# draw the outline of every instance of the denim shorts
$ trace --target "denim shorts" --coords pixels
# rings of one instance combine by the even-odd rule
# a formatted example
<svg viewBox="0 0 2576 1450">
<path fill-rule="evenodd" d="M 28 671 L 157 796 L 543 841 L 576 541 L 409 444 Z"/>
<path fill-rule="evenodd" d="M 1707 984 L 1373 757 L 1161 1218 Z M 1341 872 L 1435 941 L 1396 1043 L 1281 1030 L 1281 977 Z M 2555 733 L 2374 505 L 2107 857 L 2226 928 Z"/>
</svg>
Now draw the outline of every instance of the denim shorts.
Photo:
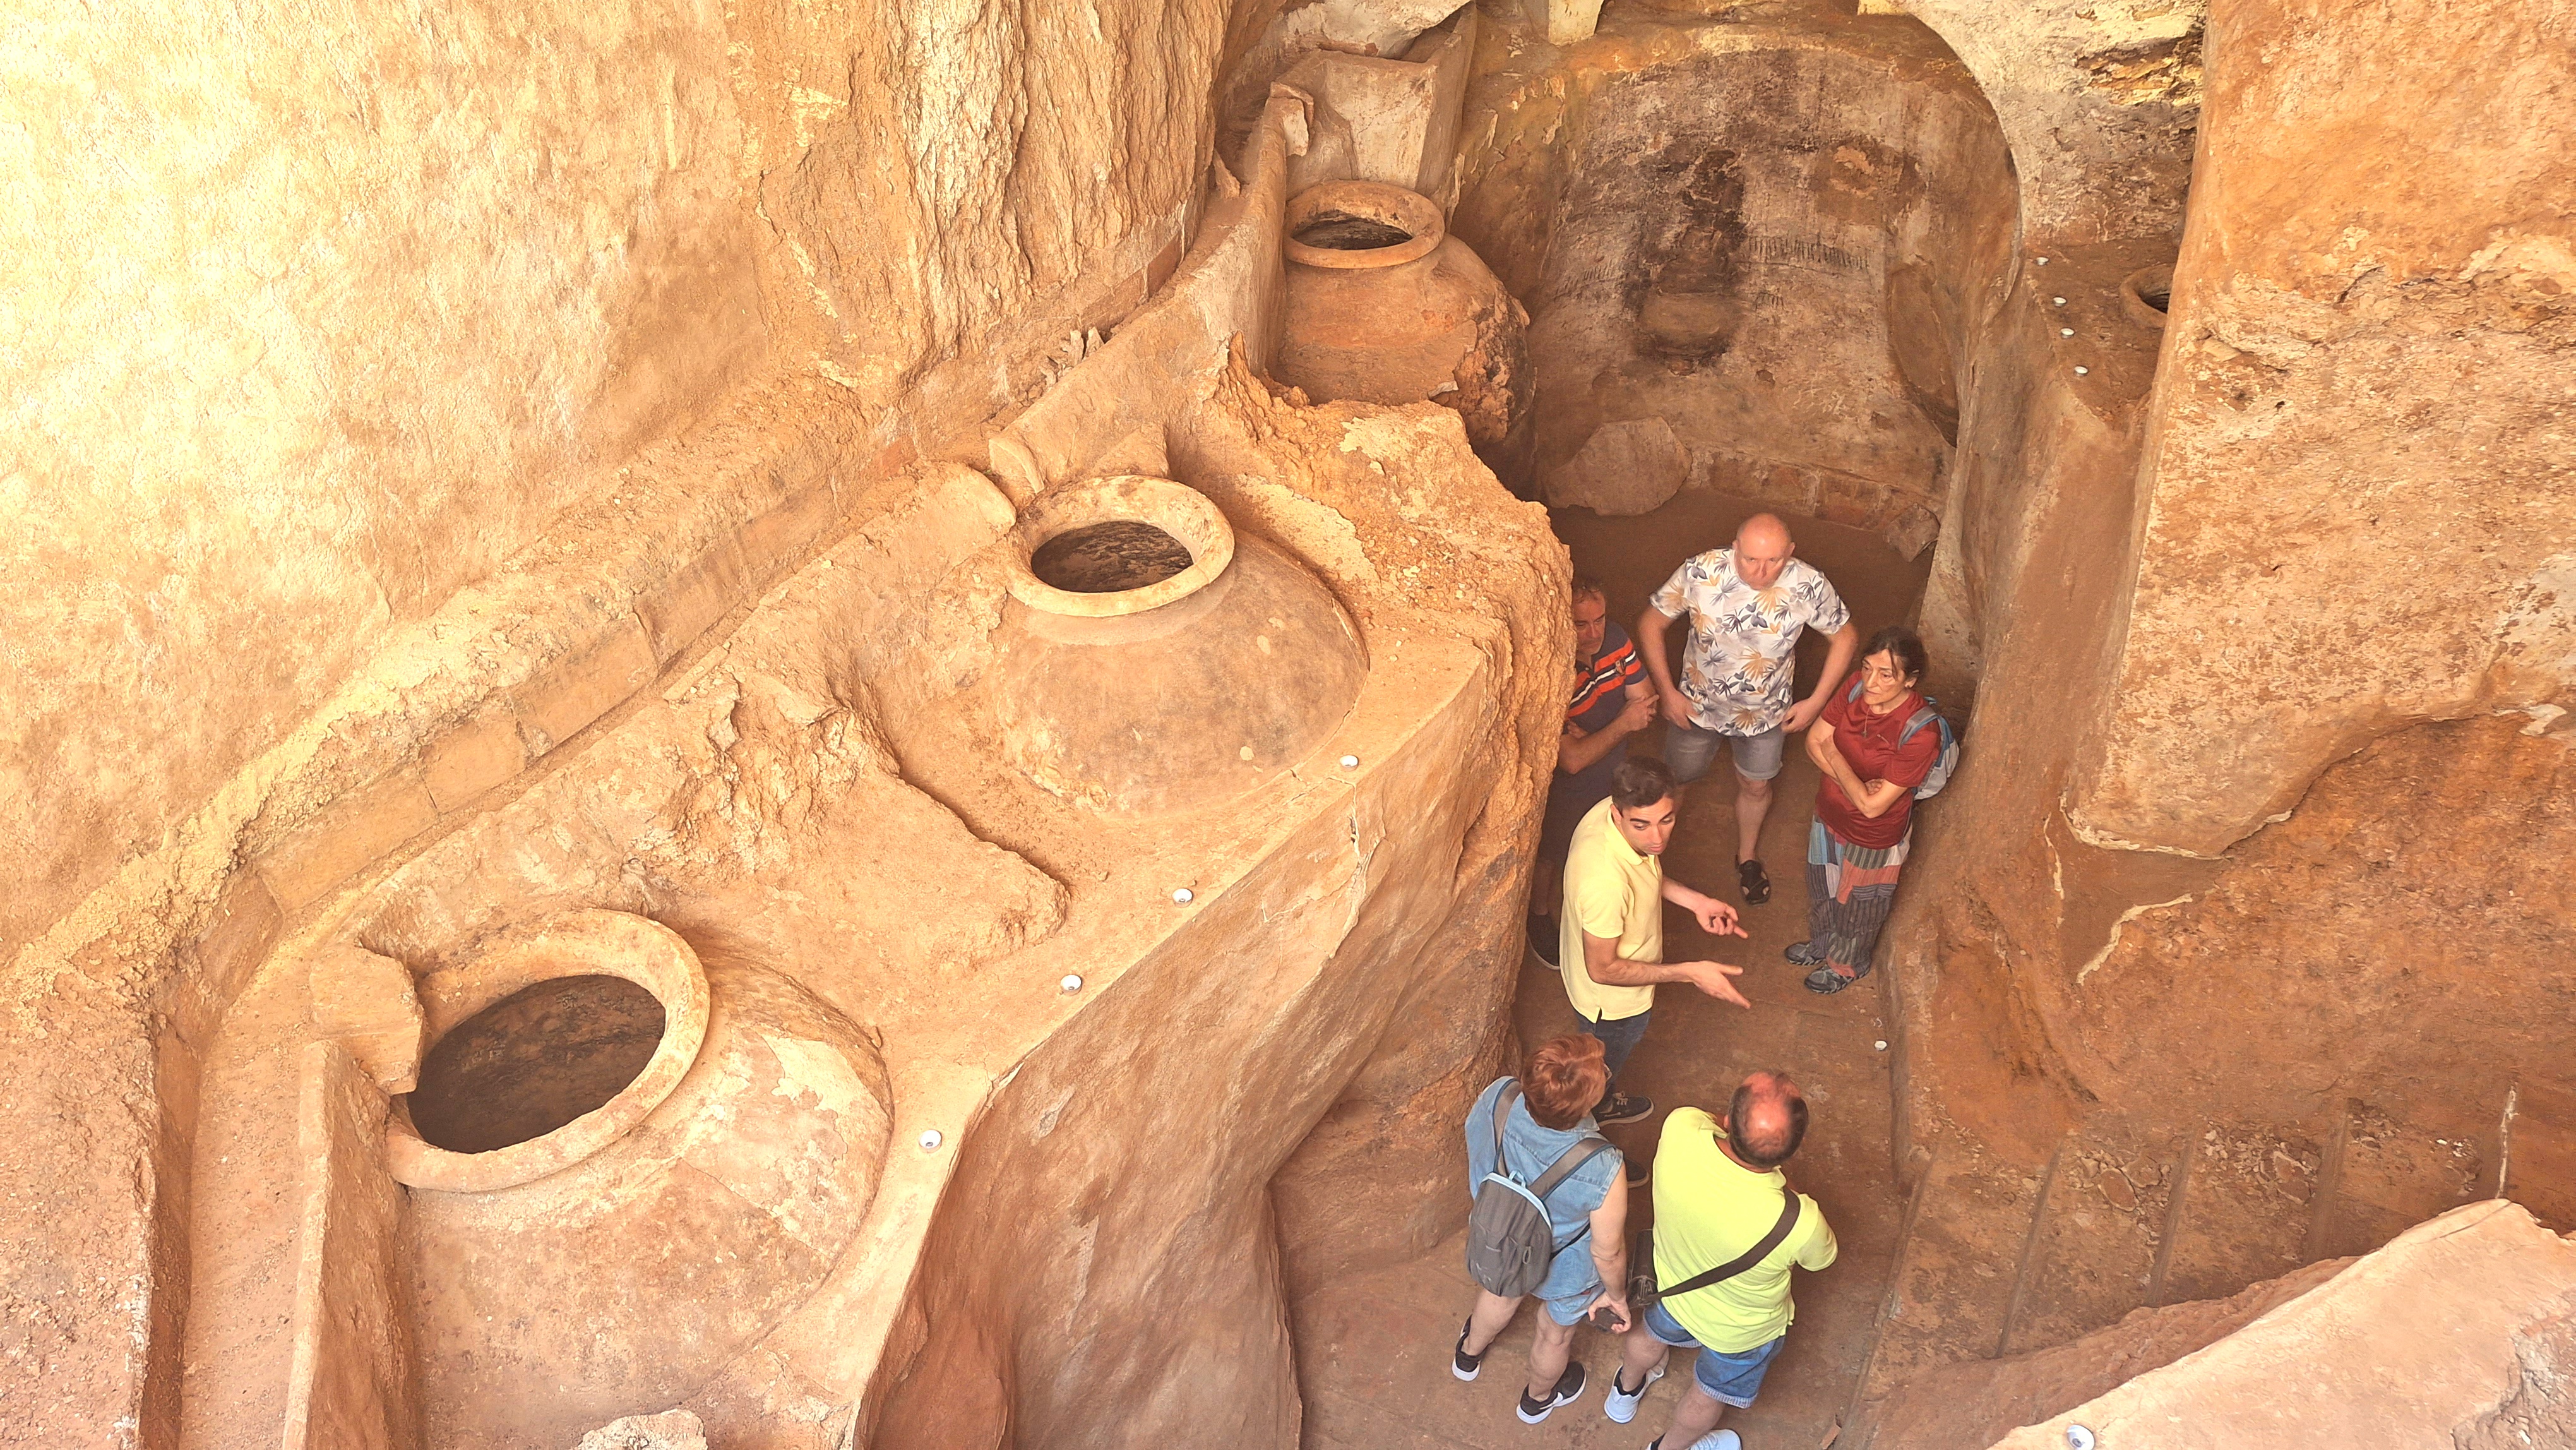
<svg viewBox="0 0 2576 1450">
<path fill-rule="evenodd" d="M 1769 1367 L 1785 1343 L 1785 1334 L 1752 1349 L 1736 1354 L 1722 1354 L 1705 1348 L 1665 1310 L 1660 1302 L 1647 1308 L 1642 1324 L 1658 1342 L 1674 1348 L 1698 1348 L 1694 1377 L 1699 1388 L 1724 1404 L 1740 1409 L 1752 1406 Z"/>
<path fill-rule="evenodd" d="M 1590 1239 L 1586 1236 L 1558 1251 L 1547 1280 L 1535 1291 L 1545 1305 L 1549 1317 L 1561 1327 L 1570 1327 L 1580 1323 L 1603 1291 L 1603 1286 L 1590 1255 Z M 1580 1260 L 1580 1272 L 1572 1270 L 1569 1260 Z"/>
<path fill-rule="evenodd" d="M 1722 741 L 1731 747 L 1735 771 L 1749 780 L 1769 781 L 1782 771 L 1785 735 L 1781 725 L 1751 736 L 1728 735 L 1717 731 L 1667 724 L 1663 748 L 1665 759 L 1679 784 L 1690 784 L 1707 774 Z"/>
</svg>

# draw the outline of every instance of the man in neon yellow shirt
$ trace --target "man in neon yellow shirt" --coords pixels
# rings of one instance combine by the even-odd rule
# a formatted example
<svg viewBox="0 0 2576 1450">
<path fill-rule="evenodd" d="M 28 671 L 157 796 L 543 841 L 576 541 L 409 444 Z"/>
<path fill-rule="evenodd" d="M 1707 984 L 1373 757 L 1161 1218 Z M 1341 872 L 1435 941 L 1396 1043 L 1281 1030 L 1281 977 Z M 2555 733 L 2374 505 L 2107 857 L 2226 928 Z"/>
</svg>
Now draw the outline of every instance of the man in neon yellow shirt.
<svg viewBox="0 0 2576 1450">
<path fill-rule="evenodd" d="M 1813 1198 L 1800 1194 L 1796 1219 L 1785 1237 L 1752 1265 L 1724 1280 L 1660 1301 L 1640 1315 L 1624 1341 L 1623 1362 L 1605 1398 L 1605 1413 L 1616 1423 L 1630 1422 L 1647 1387 L 1662 1376 L 1671 1348 L 1697 1348 L 1693 1385 L 1650 1450 L 1738 1450 L 1733 1431 L 1715 1431 L 1727 1407 L 1750 1407 L 1795 1315 L 1789 1287 L 1792 1266 L 1821 1271 L 1837 1258 L 1838 1243 Z M 1678 1108 L 1666 1118 L 1656 1158 L 1653 1243 L 1657 1283 L 1672 1286 L 1737 1259 L 1761 1244 L 1782 1218 L 1791 1189 L 1779 1167 L 1795 1154 L 1808 1123 L 1807 1106 L 1796 1085 L 1782 1072 L 1756 1072 L 1740 1084 L 1721 1123 L 1697 1107 Z"/>
<path fill-rule="evenodd" d="M 1642 1120 L 1654 1111 L 1651 1100 L 1617 1091 L 1616 1075 L 1645 1033 L 1658 982 L 1686 982 L 1707 994 L 1749 1009 L 1751 1004 L 1728 979 L 1743 969 L 1714 961 L 1663 962 L 1662 902 L 1683 905 L 1709 934 L 1745 936 L 1733 907 L 1663 876 L 1660 858 L 1671 838 L 1677 814 L 1677 789 L 1670 768 L 1652 756 L 1631 756 L 1612 772 L 1609 797 L 1590 810 L 1575 828 L 1564 871 L 1559 958 L 1569 1003 L 1602 1044 L 1612 1080 L 1593 1116 L 1603 1126 Z M 1631 1168 L 1630 1185 L 1642 1184 L 1644 1176 Z"/>
</svg>

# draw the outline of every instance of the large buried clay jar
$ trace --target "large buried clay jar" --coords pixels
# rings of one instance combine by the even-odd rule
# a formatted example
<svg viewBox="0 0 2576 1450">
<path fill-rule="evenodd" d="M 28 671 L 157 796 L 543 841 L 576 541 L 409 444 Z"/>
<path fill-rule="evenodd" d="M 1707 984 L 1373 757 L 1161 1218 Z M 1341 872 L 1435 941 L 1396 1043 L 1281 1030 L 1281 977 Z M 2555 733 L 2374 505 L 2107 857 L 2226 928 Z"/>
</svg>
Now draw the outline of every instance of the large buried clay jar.
<svg viewBox="0 0 2576 1450">
<path fill-rule="evenodd" d="M 702 964 L 682 938 L 646 918 L 594 909 L 556 917 L 420 984 L 432 1044 L 387 1136 L 388 1165 L 411 1193 L 418 1351 L 426 1443 L 449 1448 L 573 1443 L 587 1429 L 623 1414 L 678 1405 L 777 1324 L 818 1285 L 854 1235 L 878 1182 L 890 1121 L 884 1065 L 858 1028 L 792 982 L 756 966 Z"/>
<path fill-rule="evenodd" d="M 1310 188 L 1291 200 L 1287 214 L 1287 317 L 1275 375 L 1318 401 L 1353 400 L 1394 404 L 1433 400 L 1460 412 L 1471 443 L 1483 450 L 1500 444 L 1529 399 L 1524 312 L 1467 244 L 1447 234 L 1438 206 L 1417 193 L 1384 183 L 1340 180 Z"/>
<path fill-rule="evenodd" d="M 1106 814 L 1142 816 L 1193 809 L 1237 798 L 1308 755 L 1337 729 L 1359 693 L 1367 667 L 1357 630 L 1329 592 L 1299 561 L 1259 539 L 1238 535 L 1206 496 L 1170 480 L 1123 475 L 1041 494 L 1003 544 L 1009 587 L 990 694 L 1005 759 L 1044 790 Z"/>
</svg>

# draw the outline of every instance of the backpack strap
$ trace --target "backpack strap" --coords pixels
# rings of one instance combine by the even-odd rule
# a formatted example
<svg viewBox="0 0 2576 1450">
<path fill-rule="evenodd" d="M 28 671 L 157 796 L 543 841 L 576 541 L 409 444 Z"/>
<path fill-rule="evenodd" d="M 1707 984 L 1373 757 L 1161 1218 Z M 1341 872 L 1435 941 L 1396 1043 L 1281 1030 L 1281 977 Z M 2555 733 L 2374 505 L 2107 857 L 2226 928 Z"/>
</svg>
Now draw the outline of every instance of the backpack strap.
<svg viewBox="0 0 2576 1450">
<path fill-rule="evenodd" d="M 1558 1156 L 1525 1191 L 1544 1208 L 1547 1197 L 1568 1176 L 1598 1154 L 1613 1147 L 1607 1139 L 1596 1133 L 1587 1135 Z M 1510 1177 L 1509 1166 L 1505 1156 L 1504 1133 L 1509 1111 L 1521 1095 L 1518 1080 L 1509 1080 L 1495 1104 L 1495 1173 Z M 1589 1221 L 1558 1252 L 1591 1233 Z"/>
<path fill-rule="evenodd" d="M 1900 749 L 1923 729 L 1932 724 L 1940 718 L 1937 710 L 1931 704 L 1927 703 L 1911 716 L 1901 730 L 1897 743 Z"/>
<path fill-rule="evenodd" d="M 1801 1197 L 1791 1189 L 1784 1191 L 1785 1202 L 1781 1215 L 1766 1235 L 1750 1249 L 1735 1259 L 1659 1292 L 1659 1297 L 1667 1299 L 1707 1287 L 1735 1276 L 1759 1264 L 1784 1242 L 1795 1226 L 1801 1212 Z"/>
<path fill-rule="evenodd" d="M 1600 1152 L 1613 1146 L 1597 1133 L 1587 1135 L 1562 1153 L 1529 1185 L 1530 1194 L 1542 1202 L 1568 1176 Z M 1505 1158 L 1504 1137 L 1509 1112 L 1522 1094 L 1518 1080 L 1506 1080 L 1506 1085 L 1496 1101 L 1494 1115 L 1496 1154 L 1495 1161 L 1496 1171 L 1509 1175 L 1509 1166 Z"/>
<path fill-rule="evenodd" d="M 1552 1163 L 1530 1187 L 1533 1194 L 1543 1201 L 1568 1176 L 1598 1154 L 1612 1148 L 1607 1139 L 1593 1133 L 1572 1145 Z"/>
</svg>

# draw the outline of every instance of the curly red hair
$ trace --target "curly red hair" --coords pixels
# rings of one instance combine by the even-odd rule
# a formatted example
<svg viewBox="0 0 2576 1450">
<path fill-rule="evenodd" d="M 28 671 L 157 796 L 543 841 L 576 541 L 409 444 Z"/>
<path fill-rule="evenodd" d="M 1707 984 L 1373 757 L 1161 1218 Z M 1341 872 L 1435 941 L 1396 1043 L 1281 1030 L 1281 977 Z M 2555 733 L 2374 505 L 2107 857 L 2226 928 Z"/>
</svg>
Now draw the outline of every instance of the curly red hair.
<svg viewBox="0 0 2576 1450">
<path fill-rule="evenodd" d="M 1602 1042 L 1588 1034 L 1576 1033 L 1551 1039 L 1529 1053 L 1522 1067 L 1521 1080 L 1524 1100 L 1532 1118 L 1546 1128 L 1571 1129 L 1598 1103 L 1609 1079 Z"/>
</svg>

